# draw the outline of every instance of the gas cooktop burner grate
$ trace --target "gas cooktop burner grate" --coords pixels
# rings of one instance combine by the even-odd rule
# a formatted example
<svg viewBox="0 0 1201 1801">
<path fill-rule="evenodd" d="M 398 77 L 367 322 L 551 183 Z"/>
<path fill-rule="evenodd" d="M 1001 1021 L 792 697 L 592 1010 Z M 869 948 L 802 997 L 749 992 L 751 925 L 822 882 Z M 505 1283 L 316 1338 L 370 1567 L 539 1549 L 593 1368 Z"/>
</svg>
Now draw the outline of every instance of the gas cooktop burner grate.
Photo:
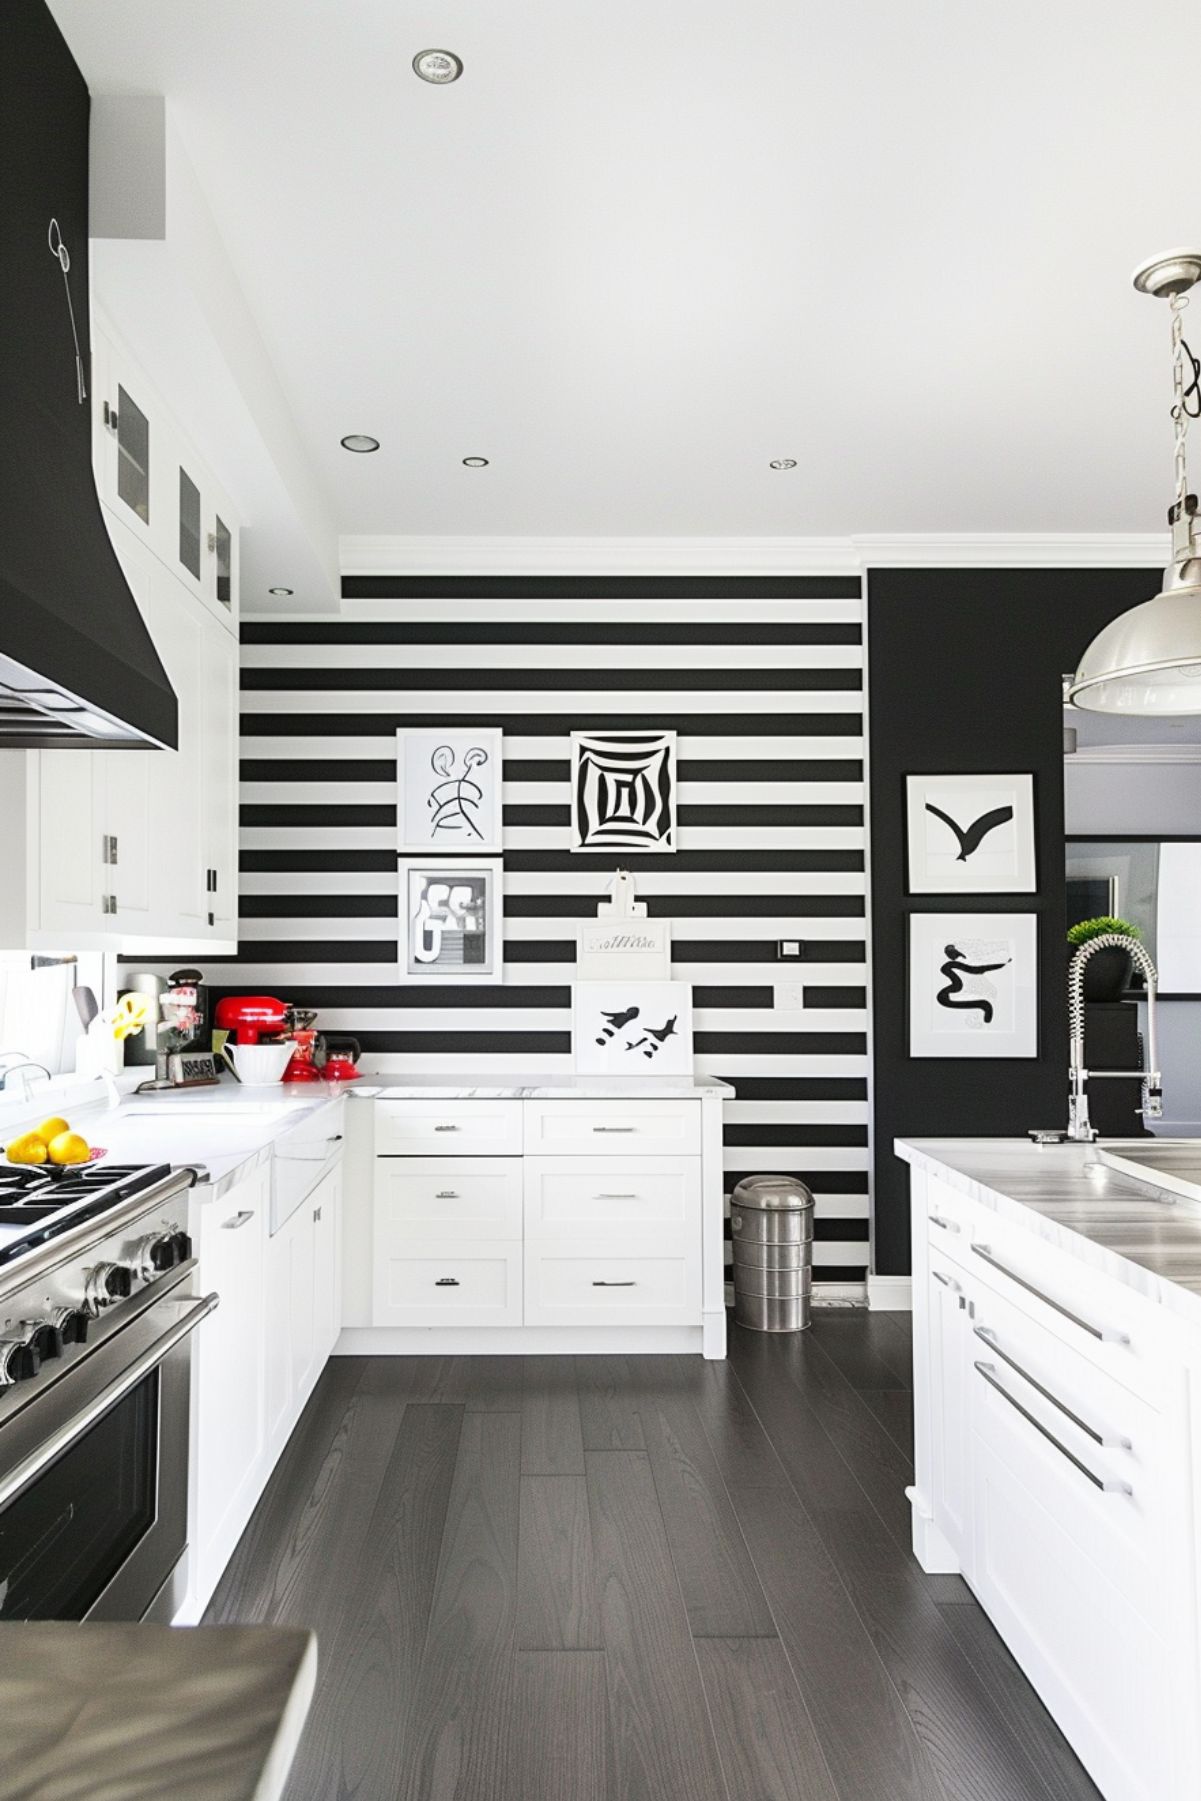
<svg viewBox="0 0 1201 1801">
<path fill-rule="evenodd" d="M 64 1167 L 0 1165 L 0 1225 L 34 1227 L 83 1202 L 90 1201 L 102 1206 L 113 1204 L 147 1187 L 170 1173 L 168 1165 L 118 1165 L 100 1163 Z"/>
</svg>

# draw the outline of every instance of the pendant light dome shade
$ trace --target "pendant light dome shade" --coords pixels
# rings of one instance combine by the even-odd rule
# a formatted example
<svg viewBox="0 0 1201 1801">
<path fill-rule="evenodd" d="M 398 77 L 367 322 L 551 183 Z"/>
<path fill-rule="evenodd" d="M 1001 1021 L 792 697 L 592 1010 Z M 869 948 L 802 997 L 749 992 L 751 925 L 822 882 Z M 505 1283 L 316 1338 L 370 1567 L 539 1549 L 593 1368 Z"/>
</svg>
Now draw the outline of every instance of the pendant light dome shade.
<svg viewBox="0 0 1201 1801">
<path fill-rule="evenodd" d="M 1141 716 L 1201 714 L 1201 558 L 1189 558 L 1168 568 L 1164 589 L 1152 599 L 1119 616 L 1100 632 L 1086 651 L 1068 689 L 1068 699 L 1075 707 L 1096 712 Z"/>
</svg>

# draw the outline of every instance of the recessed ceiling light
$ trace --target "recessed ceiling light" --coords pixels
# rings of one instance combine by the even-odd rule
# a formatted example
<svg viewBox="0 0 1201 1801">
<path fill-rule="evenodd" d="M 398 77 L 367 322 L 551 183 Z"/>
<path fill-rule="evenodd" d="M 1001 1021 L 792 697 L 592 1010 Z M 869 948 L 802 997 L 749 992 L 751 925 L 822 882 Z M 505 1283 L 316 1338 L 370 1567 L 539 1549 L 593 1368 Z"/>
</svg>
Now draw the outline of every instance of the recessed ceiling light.
<svg viewBox="0 0 1201 1801">
<path fill-rule="evenodd" d="M 413 59 L 413 69 L 420 78 L 432 84 L 445 85 L 457 80 L 463 72 L 462 60 L 455 54 L 443 49 L 428 49 L 420 52 Z"/>
<path fill-rule="evenodd" d="M 481 456 L 469 456 L 462 459 L 464 466 L 470 468 L 481 468 L 489 466 L 489 459 Z"/>
<path fill-rule="evenodd" d="M 277 597 L 291 597 L 295 591 L 289 587 L 277 586 L 268 588 L 269 595 Z"/>
<path fill-rule="evenodd" d="M 797 460 L 793 458 L 779 458 L 771 461 L 770 466 L 773 470 L 789 470 L 794 469 L 797 465 Z"/>
<path fill-rule="evenodd" d="M 377 451 L 380 447 L 380 441 L 370 435 L 354 433 L 341 438 L 340 442 L 343 448 L 354 453 L 365 454 Z"/>
</svg>

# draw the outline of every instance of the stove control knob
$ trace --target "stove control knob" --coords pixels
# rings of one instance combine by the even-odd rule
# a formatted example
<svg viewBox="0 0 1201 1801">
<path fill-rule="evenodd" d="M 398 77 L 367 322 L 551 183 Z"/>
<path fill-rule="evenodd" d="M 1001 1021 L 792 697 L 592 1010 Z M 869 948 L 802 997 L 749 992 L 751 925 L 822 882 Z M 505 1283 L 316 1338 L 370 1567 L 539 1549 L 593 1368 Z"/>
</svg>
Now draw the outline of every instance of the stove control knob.
<svg viewBox="0 0 1201 1801">
<path fill-rule="evenodd" d="M 0 1338 L 0 1389 L 36 1376 L 40 1367 L 40 1358 L 33 1344 L 25 1337 Z"/>
<path fill-rule="evenodd" d="M 62 1307 L 50 1315 L 50 1322 L 58 1331 L 62 1345 L 84 1344 L 87 1338 L 89 1323 L 88 1314 L 81 1309 Z"/>
<path fill-rule="evenodd" d="M 39 1319 L 22 1323 L 22 1330 L 26 1335 L 26 1340 L 33 1348 L 42 1363 L 61 1357 L 64 1343 L 62 1331 L 54 1319 Z"/>
<path fill-rule="evenodd" d="M 192 1240 L 186 1231 L 178 1231 L 173 1235 L 177 1253 L 177 1262 L 186 1262 L 192 1259 L 193 1252 Z"/>
<path fill-rule="evenodd" d="M 175 1234 L 168 1232 L 149 1236 L 140 1240 L 134 1248 L 132 1255 L 133 1267 L 141 1278 L 148 1281 L 174 1267 L 180 1260 Z"/>
<path fill-rule="evenodd" d="M 132 1289 L 132 1272 L 126 1265 L 100 1262 L 88 1272 L 85 1290 L 84 1310 L 93 1318 L 114 1300 L 128 1298 Z"/>
</svg>

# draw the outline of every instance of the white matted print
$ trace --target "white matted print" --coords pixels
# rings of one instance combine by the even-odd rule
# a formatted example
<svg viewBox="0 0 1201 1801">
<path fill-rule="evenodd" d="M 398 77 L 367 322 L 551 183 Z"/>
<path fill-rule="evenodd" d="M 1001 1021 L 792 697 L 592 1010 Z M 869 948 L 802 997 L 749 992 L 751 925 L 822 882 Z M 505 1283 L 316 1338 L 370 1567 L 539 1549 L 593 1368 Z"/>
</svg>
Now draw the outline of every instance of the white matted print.
<svg viewBox="0 0 1201 1801">
<path fill-rule="evenodd" d="M 910 919 L 909 982 L 910 1056 L 917 1058 L 1034 1058 L 1038 1051 L 1037 918 L 1033 914 L 962 914 L 911 914 Z"/>
<path fill-rule="evenodd" d="M 671 975 L 670 920 L 619 916 L 580 921 L 578 927 L 576 981 L 669 981 Z"/>
<path fill-rule="evenodd" d="M 676 732 L 614 732 L 572 732 L 572 851 L 674 852 L 676 845 Z"/>
<path fill-rule="evenodd" d="M 502 859 L 451 859 L 442 862 L 401 860 L 399 867 L 399 977 L 403 982 L 501 982 L 503 975 L 502 900 Z"/>
<path fill-rule="evenodd" d="M 614 1077 L 692 1076 L 693 1070 L 692 1023 L 692 991 L 689 982 L 577 982 L 574 988 L 574 1066 L 578 1073 Z"/>
<path fill-rule="evenodd" d="M 908 890 L 913 894 L 997 893 L 1031 893 L 1037 888 L 1032 774 L 995 775 L 973 774 L 969 775 L 911 775 L 907 777 Z"/>
<path fill-rule="evenodd" d="M 502 849 L 503 733 L 493 727 L 435 728 L 397 731 L 397 847 L 400 851 L 442 855 L 462 853 L 477 855 Z"/>
</svg>

